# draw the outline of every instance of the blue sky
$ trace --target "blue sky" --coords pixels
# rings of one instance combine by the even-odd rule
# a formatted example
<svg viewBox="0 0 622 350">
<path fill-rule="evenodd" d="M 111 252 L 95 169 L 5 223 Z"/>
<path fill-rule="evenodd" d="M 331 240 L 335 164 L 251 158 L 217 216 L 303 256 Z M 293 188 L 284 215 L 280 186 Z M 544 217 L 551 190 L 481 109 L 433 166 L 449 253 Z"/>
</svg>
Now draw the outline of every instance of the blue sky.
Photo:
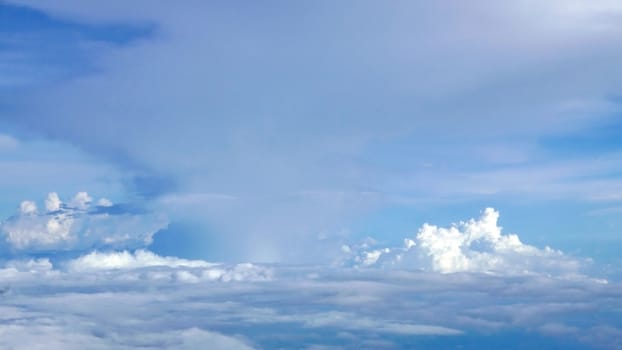
<svg viewBox="0 0 622 350">
<path fill-rule="evenodd" d="M 547 1 L 513 0 L 502 5 L 495 1 L 451 2 L 399 1 L 388 4 L 370 1 L 342 2 L 191 2 L 173 5 L 157 1 L 86 3 L 70 0 L 13 0 L 0 2 L 0 233 L 4 238 L 0 250 L 9 269 L 15 261 L 47 258 L 62 275 L 76 272 L 63 266 L 96 250 L 110 253 L 146 249 L 162 256 L 237 264 L 244 261 L 274 265 L 277 273 L 291 264 L 430 271 L 441 274 L 502 272 L 515 276 L 522 269 L 558 278 L 581 275 L 581 281 L 606 279 L 612 282 L 619 277 L 622 213 L 622 48 L 622 6 L 616 1 Z M 477 239 L 463 221 L 488 222 L 491 207 L 500 212 L 501 235 L 491 223 Z M 575 333 L 574 326 L 539 318 L 540 336 Z M 590 327 L 617 335 L 617 313 Z M 531 329 L 521 324 L 516 328 L 490 328 L 518 337 Z M 249 335 L 259 330 L 250 326 L 245 345 L 271 348 Z M 459 231 L 426 230 L 425 223 Z M 66 277 L 49 280 L 51 290 Z M 448 329 L 465 325 L 455 319 Z M 520 244 L 512 241 L 510 234 L 519 234 Z M 544 247 L 562 251 L 562 258 Z M 416 248 L 402 246 L 411 239 Z M 406 322 L 395 313 L 393 321 Z"/>
</svg>

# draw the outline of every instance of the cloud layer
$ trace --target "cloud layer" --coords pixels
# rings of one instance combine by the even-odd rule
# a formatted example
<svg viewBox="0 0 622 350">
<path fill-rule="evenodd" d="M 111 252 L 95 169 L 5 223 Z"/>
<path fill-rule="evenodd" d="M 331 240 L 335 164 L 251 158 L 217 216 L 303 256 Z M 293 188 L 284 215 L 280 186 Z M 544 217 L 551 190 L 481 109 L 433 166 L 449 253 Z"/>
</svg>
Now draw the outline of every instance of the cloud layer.
<svg viewBox="0 0 622 350">
<path fill-rule="evenodd" d="M 95 348 L 144 349 L 186 349 L 209 346 L 216 349 L 283 348 L 460 348 L 479 349 L 486 344 L 510 348 L 621 349 L 622 322 L 619 313 L 622 297 L 619 282 L 604 284 L 588 279 L 567 279 L 539 275 L 501 276 L 473 273 L 444 274 L 410 270 L 348 269 L 294 266 L 226 265 L 157 256 L 148 252 L 93 253 L 54 265 L 45 259 L 9 261 L 0 266 L 0 347 L 15 349 L 63 349 Z"/>
<path fill-rule="evenodd" d="M 622 334 L 619 275 L 610 280 L 579 274 L 583 263 L 550 248 L 540 249 L 522 243 L 516 235 L 503 235 L 497 223 L 499 213 L 489 207 L 479 217 L 445 228 L 427 224 L 401 248 L 372 248 L 371 244 L 342 246 L 351 267 L 295 265 L 227 264 L 158 255 L 146 249 L 125 249 L 152 236 L 139 234 L 122 241 L 123 250 L 104 244 L 111 233 L 129 227 L 123 223 L 119 229 L 110 229 L 119 221 L 106 219 L 117 215 L 127 220 L 144 220 L 143 214 L 120 213 L 110 201 L 102 200 L 96 206 L 88 193 L 79 193 L 65 204 L 56 193 L 50 193 L 41 210 L 35 202 L 23 201 L 18 214 L 3 223 L 3 228 L 28 227 L 29 231 L 12 230 L 6 234 L 7 243 L 23 254 L 0 262 L 0 348 L 23 349 L 75 349 L 85 348 L 154 349 L 189 349 L 206 346 L 217 349 L 290 348 L 320 349 L 343 348 L 450 348 L 479 349 L 485 343 L 507 348 L 622 349 L 619 339 Z M 44 254 L 52 247 L 70 249 L 79 256 Z M 59 234 L 64 222 L 69 222 L 63 234 Z M 81 222 L 81 230 L 74 229 L 75 222 Z"/>
</svg>

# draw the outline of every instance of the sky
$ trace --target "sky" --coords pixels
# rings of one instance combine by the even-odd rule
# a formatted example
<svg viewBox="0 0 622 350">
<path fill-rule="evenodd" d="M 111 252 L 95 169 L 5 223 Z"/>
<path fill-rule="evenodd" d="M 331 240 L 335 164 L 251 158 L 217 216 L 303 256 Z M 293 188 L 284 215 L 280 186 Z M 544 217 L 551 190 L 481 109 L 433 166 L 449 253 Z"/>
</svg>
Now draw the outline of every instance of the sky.
<svg viewBox="0 0 622 350">
<path fill-rule="evenodd" d="M 0 348 L 32 349 L 45 344 L 59 348 L 200 348 L 206 341 L 220 348 L 357 348 L 622 348 L 621 284 L 622 203 L 622 2 L 609 0 L 420 1 L 219 2 L 190 0 L 174 4 L 162 1 L 3 0 L 0 4 L 0 304 Z M 29 344 L 20 340 L 34 332 Z"/>
</svg>

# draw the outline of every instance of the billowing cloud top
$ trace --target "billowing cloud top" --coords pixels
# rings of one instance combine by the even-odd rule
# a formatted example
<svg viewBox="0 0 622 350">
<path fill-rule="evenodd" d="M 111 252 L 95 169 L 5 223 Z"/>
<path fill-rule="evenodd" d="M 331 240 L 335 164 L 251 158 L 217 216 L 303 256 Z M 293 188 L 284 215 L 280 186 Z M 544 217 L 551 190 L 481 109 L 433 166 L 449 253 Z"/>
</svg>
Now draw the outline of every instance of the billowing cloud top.
<svg viewBox="0 0 622 350">
<path fill-rule="evenodd" d="M 167 225 L 166 217 L 150 213 L 137 213 L 114 206 L 110 200 L 102 198 L 95 204 L 87 192 L 78 192 L 68 203 L 63 203 L 57 193 L 52 192 L 46 197 L 44 210 L 40 210 L 34 201 L 22 201 L 18 213 L 0 224 L 0 232 L 4 237 L 6 243 L 11 250 L 17 251 L 83 250 L 100 247 L 121 248 L 141 247 L 150 244 L 155 233 Z"/>
<path fill-rule="evenodd" d="M 395 266 L 417 268 L 445 273 L 458 272 L 482 272 L 504 274 L 539 273 L 564 274 L 575 273 L 581 268 L 581 262 L 547 246 L 543 249 L 522 243 L 516 234 L 501 234 L 502 229 L 498 224 L 499 212 L 492 208 L 486 208 L 478 219 L 472 219 L 445 228 L 424 223 L 414 239 L 406 238 L 403 247 L 391 248 L 372 248 L 368 242 L 356 247 L 344 246 L 342 250 L 349 256 L 348 262 L 357 266 Z"/>
</svg>

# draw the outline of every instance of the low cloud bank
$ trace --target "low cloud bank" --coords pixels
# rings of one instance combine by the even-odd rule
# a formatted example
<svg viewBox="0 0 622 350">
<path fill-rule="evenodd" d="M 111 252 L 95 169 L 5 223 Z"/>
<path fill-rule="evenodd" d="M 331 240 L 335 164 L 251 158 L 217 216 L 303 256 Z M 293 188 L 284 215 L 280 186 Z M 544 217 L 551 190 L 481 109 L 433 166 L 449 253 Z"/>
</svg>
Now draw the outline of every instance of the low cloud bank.
<svg viewBox="0 0 622 350">
<path fill-rule="evenodd" d="M 515 276 L 465 273 L 442 274 L 434 272 L 393 269 L 347 269 L 306 266 L 226 265 L 164 257 L 141 251 L 135 252 L 94 253 L 70 260 L 66 266 L 56 266 L 45 259 L 11 261 L 0 265 L 0 348 L 35 349 L 42 343 L 49 349 L 162 349 L 211 348 L 215 349 L 330 348 L 450 348 L 477 349 L 492 347 L 507 348 L 619 349 L 622 330 L 619 314 L 622 298 L 620 284 L 616 282 L 606 284 L 587 279 L 565 279 L 532 274 Z"/>
<path fill-rule="evenodd" d="M 110 271 L 115 271 L 115 274 L 125 276 L 133 276 L 137 278 L 167 280 L 174 280 L 189 283 L 194 283 L 208 281 L 220 281 L 224 282 L 237 281 L 263 281 L 272 279 L 272 270 L 249 263 L 230 265 L 212 263 L 202 260 L 190 260 L 173 257 L 163 257 L 146 250 L 138 250 L 133 253 L 126 251 L 104 253 L 95 251 L 66 263 L 67 270 L 72 273 L 95 273 L 100 272 L 106 275 L 110 275 Z"/>
<path fill-rule="evenodd" d="M 271 268 L 256 265 L 248 263 L 230 264 L 211 263 L 203 260 L 189 260 L 172 257 L 163 257 L 146 250 L 137 251 L 101 252 L 94 251 L 80 257 L 61 262 L 56 266 L 46 258 L 19 260 L 13 260 L 6 262 L 4 268 L 0 268 L 0 277 L 5 284 L 39 278 L 64 278 L 71 276 L 74 280 L 97 281 L 121 280 L 128 281 L 150 281 L 190 283 L 211 282 L 267 281 L 272 279 L 273 273 Z"/>
</svg>

